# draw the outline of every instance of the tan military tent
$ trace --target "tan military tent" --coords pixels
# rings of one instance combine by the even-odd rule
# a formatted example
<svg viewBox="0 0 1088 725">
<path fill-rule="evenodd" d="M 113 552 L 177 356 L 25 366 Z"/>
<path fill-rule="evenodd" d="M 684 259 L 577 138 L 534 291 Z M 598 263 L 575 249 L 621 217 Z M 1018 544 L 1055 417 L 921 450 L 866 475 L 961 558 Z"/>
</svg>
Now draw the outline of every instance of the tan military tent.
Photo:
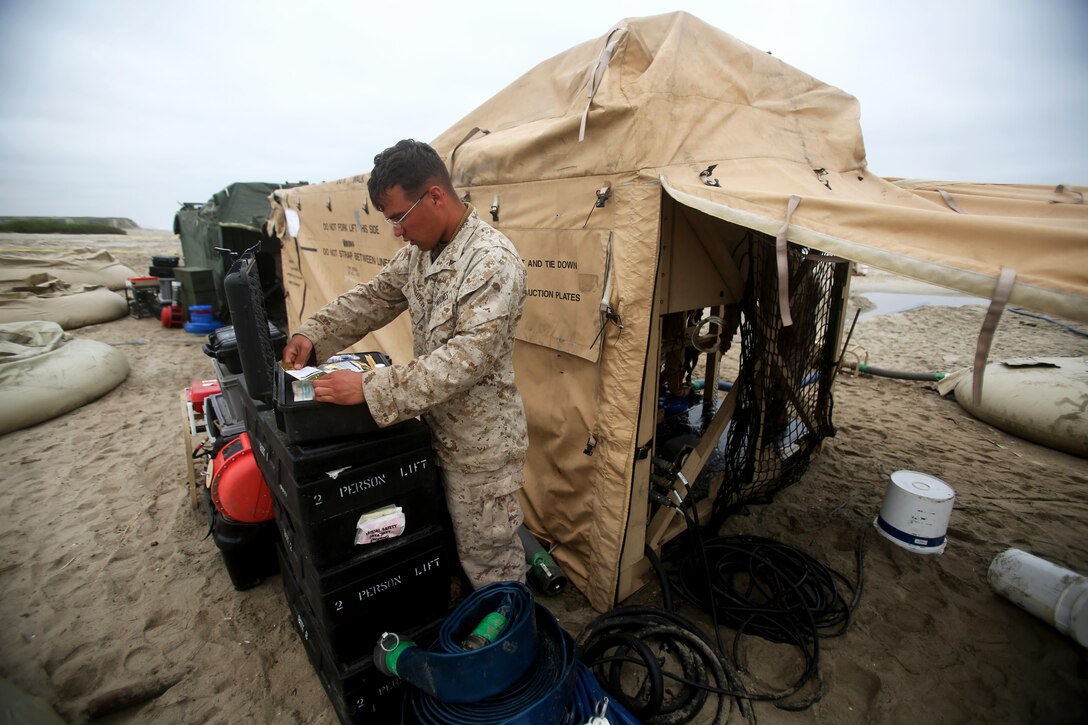
<svg viewBox="0 0 1088 725">
<path fill-rule="evenodd" d="M 1088 320 L 1088 210 L 1078 189 L 887 180 L 867 169 L 856 99 L 684 13 L 621 21 L 605 35 L 539 64 L 432 142 L 449 164 L 456 187 L 492 222 L 512 239 L 529 265 L 529 294 L 514 361 L 530 419 L 530 453 L 523 499 L 530 528 L 556 544 L 554 555 L 594 606 L 603 611 L 636 589 L 647 573 L 646 544 L 657 551 L 665 537 L 650 501 L 659 390 L 669 372 L 662 362 L 672 341 L 702 339 L 712 328 L 690 329 L 690 311 L 708 308 L 726 318 L 751 283 L 752 265 L 739 241 L 754 236 L 774 252 L 776 234 L 793 252 L 776 270 L 783 280 L 812 258 L 853 260 L 983 297 L 992 297 L 1004 266 L 1012 304 L 1079 320 Z M 292 325 L 356 282 L 368 279 L 392 255 L 398 243 L 368 200 L 363 176 L 275 192 L 270 222 L 284 242 L 283 267 Z M 409 326 L 403 318 L 360 345 L 406 361 L 411 355 Z M 783 300 L 758 298 L 751 309 L 774 308 L 777 319 L 804 316 L 790 290 Z M 842 328 L 841 318 L 829 316 L 830 339 Z"/>
</svg>

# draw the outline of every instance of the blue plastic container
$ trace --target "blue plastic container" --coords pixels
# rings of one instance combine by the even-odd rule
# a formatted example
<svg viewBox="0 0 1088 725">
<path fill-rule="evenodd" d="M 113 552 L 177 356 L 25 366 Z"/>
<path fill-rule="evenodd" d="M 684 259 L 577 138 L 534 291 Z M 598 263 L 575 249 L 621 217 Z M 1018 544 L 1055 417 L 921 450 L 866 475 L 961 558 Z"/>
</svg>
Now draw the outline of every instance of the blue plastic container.
<svg viewBox="0 0 1088 725">
<path fill-rule="evenodd" d="M 184 324 L 185 331 L 194 334 L 200 334 L 205 335 L 218 329 L 225 326 L 226 324 L 214 318 L 211 305 L 194 305 L 189 307 L 190 317 L 190 321 Z"/>
</svg>

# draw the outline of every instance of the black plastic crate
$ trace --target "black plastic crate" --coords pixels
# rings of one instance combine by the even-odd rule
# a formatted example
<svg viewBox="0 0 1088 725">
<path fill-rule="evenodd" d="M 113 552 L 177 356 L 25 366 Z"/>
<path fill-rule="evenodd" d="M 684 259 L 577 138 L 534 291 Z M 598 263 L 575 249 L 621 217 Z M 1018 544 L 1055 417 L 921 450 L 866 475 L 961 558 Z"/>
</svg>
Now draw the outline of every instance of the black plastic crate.
<svg viewBox="0 0 1088 725">
<path fill-rule="evenodd" d="M 325 569 L 349 562 L 370 548 L 378 546 L 385 542 L 355 545 L 357 523 L 361 515 L 392 505 L 400 506 L 405 520 L 405 533 L 400 537 L 434 526 L 447 526 L 449 520 L 443 493 L 436 479 L 431 483 L 401 488 L 387 497 L 355 510 L 347 510 L 325 519 L 304 521 L 293 515 L 281 498 L 279 486 L 270 486 L 275 500 L 276 522 L 283 540 L 293 553 L 308 560 L 316 569 Z"/>
<path fill-rule="evenodd" d="M 213 540 L 219 549 L 229 576 L 236 590 L 243 591 L 258 585 L 266 578 L 279 572 L 279 559 L 276 552 L 280 537 L 274 521 L 255 523 L 234 522 L 223 517 L 212 504 L 208 487 L 201 486 L 203 493 L 205 510 L 207 514 Z"/>
<path fill-rule="evenodd" d="M 273 384 L 273 401 L 276 412 L 277 424 L 289 443 L 296 444 L 338 438 L 354 437 L 378 431 L 379 427 L 372 417 L 366 402 L 350 406 L 314 401 L 295 401 L 291 384 L 294 379 L 277 366 Z M 391 360 L 382 353 L 368 353 L 386 365 L 391 364 Z"/>
<path fill-rule="evenodd" d="M 315 617 L 285 561 L 281 566 L 285 573 L 282 579 L 285 597 L 295 626 L 311 664 L 342 723 L 399 723 L 406 686 L 405 681 L 382 674 L 373 663 L 371 653 L 377 639 L 369 643 L 370 650 L 362 657 L 343 665 L 336 663 L 326 632 L 316 624 Z M 400 636 L 429 648 L 436 641 L 443 619 L 437 619 L 429 623 L 412 626 L 399 631 Z"/>
<path fill-rule="evenodd" d="M 356 523 L 360 515 L 390 505 L 399 505 L 404 511 L 408 532 L 436 524 L 446 526 L 449 521 L 444 492 L 437 472 L 427 426 L 414 419 L 371 436 L 321 444 L 288 445 L 269 411 L 255 412 L 253 421 L 246 423 L 256 460 L 277 501 L 277 518 L 282 535 L 292 542 L 292 549 L 306 554 L 317 567 L 325 567 L 345 561 L 361 550 L 354 544 Z"/>
<path fill-rule="evenodd" d="M 429 428 L 417 419 L 388 430 L 355 439 L 315 444 L 289 445 L 280 431 L 271 427 L 268 415 L 258 413 L 255 432 L 262 446 L 257 455 L 266 479 L 283 499 L 289 511 L 301 522 L 322 521 L 342 512 L 366 510 L 400 492 L 422 486 L 431 486 L 440 491 Z"/>
<path fill-rule="evenodd" d="M 340 662 L 350 661 L 353 646 L 359 646 L 359 637 L 371 647 L 384 629 L 401 628 L 442 616 L 447 612 L 455 590 L 459 590 L 460 567 L 456 557 L 452 533 L 448 528 L 435 526 L 369 545 L 349 561 L 337 566 L 320 569 L 285 540 L 281 548 L 286 563 L 315 616 L 315 621 L 330 636 Z"/>
</svg>

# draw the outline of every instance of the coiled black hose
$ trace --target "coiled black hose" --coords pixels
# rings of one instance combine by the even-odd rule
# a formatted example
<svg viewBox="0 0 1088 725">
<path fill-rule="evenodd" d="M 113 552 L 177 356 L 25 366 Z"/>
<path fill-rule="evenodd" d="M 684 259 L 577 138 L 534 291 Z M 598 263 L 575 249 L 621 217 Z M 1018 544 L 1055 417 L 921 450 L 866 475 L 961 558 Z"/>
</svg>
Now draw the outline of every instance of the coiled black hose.
<svg viewBox="0 0 1088 725">
<path fill-rule="evenodd" d="M 754 536 L 724 536 L 702 543 L 703 562 L 691 556 L 681 564 L 679 589 L 684 596 L 715 616 L 719 623 L 737 631 L 733 646 L 733 660 L 739 663 L 739 643 L 744 635 L 755 634 L 771 642 L 792 644 L 800 651 L 805 667 L 797 681 L 781 692 L 748 694 L 751 699 L 774 701 L 778 708 L 791 710 L 804 709 L 820 699 L 822 690 L 818 667 L 820 637 L 839 636 L 846 631 L 862 590 L 863 538 L 859 536 L 856 557 L 858 571 L 856 583 L 798 549 L 781 542 Z M 814 681 L 814 691 L 800 702 L 786 701 Z M 852 590 L 849 601 L 845 593 Z"/>
<path fill-rule="evenodd" d="M 615 609 L 597 618 L 582 631 L 577 640 L 582 660 L 613 697 L 642 722 L 648 725 L 661 725 L 691 722 L 703 709 L 711 693 L 718 695 L 713 723 L 724 723 L 731 709 L 729 697 L 734 698 L 746 720 L 753 724 L 755 720 L 746 692 L 733 667 L 707 637 L 692 623 L 673 612 L 647 606 L 624 606 Z M 636 692 L 632 693 L 624 688 L 625 667 L 644 673 Z M 671 670 L 660 658 L 659 652 L 667 652 L 673 661 Z"/>
</svg>

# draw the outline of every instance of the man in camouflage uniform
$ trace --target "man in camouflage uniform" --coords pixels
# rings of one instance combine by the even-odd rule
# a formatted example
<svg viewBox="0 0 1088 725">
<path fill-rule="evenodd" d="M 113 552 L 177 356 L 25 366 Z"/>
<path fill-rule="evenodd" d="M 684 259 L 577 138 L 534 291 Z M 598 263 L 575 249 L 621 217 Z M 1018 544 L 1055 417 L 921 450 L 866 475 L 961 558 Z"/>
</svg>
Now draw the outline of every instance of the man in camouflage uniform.
<svg viewBox="0 0 1088 725">
<path fill-rule="evenodd" d="M 406 139 L 377 155 L 368 188 L 371 201 L 393 226 L 395 234 L 408 242 L 375 277 L 341 295 L 304 322 L 285 347 L 283 360 L 297 368 L 312 359 L 324 360 L 388 323 L 407 308 L 411 316 L 415 360 L 364 373 L 339 370 L 314 381 L 315 400 L 343 404 L 366 402 L 376 422 L 382 427 L 420 415 L 430 425 L 462 566 L 474 587 L 497 581 L 525 581 L 526 562 L 517 531 L 523 520 L 517 493 L 523 484 L 527 434 L 523 403 L 515 384 L 512 360 L 515 328 L 521 316 L 526 292 L 525 266 L 509 239 L 480 219 L 475 209 L 458 198 L 442 160 L 429 145 Z"/>
</svg>

